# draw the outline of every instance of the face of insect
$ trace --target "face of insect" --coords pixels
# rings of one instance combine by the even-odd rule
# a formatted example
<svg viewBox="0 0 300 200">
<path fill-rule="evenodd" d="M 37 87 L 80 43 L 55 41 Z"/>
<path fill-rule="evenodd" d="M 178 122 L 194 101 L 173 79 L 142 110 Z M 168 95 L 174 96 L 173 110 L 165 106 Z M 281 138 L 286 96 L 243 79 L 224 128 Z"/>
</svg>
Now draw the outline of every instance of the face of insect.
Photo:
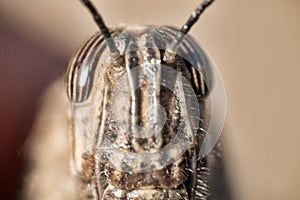
<svg viewBox="0 0 300 200">
<path fill-rule="evenodd" d="M 204 98 L 208 93 L 208 86 L 211 80 L 210 73 L 211 63 L 208 57 L 195 40 L 187 36 L 182 41 L 173 62 L 167 62 L 164 58 L 168 47 L 175 38 L 177 30 L 169 28 L 136 27 L 132 28 L 112 31 L 112 38 L 120 53 L 118 56 L 114 56 L 109 50 L 101 34 L 96 34 L 85 43 L 76 53 L 71 61 L 67 75 L 68 96 L 71 100 L 75 127 L 74 132 L 74 164 L 77 172 L 83 184 L 84 195 L 96 199 L 101 196 L 105 199 L 133 198 L 135 196 L 141 199 L 174 199 L 193 198 L 200 192 L 196 188 L 200 182 L 197 178 L 199 148 L 204 137 L 208 121 Z M 201 196 L 210 193 L 206 190 Z M 201 189 L 206 188 L 205 184 Z"/>
</svg>

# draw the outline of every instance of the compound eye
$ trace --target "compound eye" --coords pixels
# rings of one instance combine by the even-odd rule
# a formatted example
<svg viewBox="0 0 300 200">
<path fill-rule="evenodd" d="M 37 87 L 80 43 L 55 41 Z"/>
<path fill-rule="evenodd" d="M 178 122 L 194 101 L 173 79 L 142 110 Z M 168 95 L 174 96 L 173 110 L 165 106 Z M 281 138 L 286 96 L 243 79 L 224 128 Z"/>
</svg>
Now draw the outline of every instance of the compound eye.
<svg viewBox="0 0 300 200">
<path fill-rule="evenodd" d="M 212 62 L 207 54 L 200 45 L 198 45 L 194 40 L 191 44 L 191 48 L 189 48 L 188 53 L 186 56 L 187 64 L 190 77 L 191 83 L 196 94 L 199 98 L 203 98 L 207 97 L 210 93 L 210 89 L 212 89 L 213 77 L 212 69 L 214 67 Z M 187 38 L 190 39 L 192 38 Z"/>
<path fill-rule="evenodd" d="M 79 48 L 70 61 L 66 77 L 67 94 L 72 103 L 79 103 L 87 101 L 91 95 L 96 77 L 99 72 L 100 64 L 102 59 L 101 55 L 107 51 L 106 44 L 105 44 L 103 36 L 99 34 L 96 34 L 90 38 L 84 45 Z"/>
<path fill-rule="evenodd" d="M 207 82 L 211 80 L 211 78 L 208 74 L 207 76 L 204 75 L 202 70 L 193 66 L 192 66 L 190 70 L 192 83 L 193 88 L 195 92 L 199 98 L 203 98 L 207 96 L 208 96 L 209 92 L 208 84 L 210 84 Z"/>
<path fill-rule="evenodd" d="M 213 76 L 212 71 L 214 66 L 208 55 L 203 48 L 199 45 L 197 41 L 190 36 L 186 35 L 182 40 L 182 41 L 178 47 L 177 51 L 175 53 L 173 62 L 171 63 L 167 61 L 165 63 L 166 65 L 170 65 L 178 71 L 181 71 L 186 79 L 187 79 L 193 88 L 194 91 L 198 98 L 204 98 L 209 95 L 210 91 L 209 91 L 212 87 Z M 163 53 L 166 54 L 166 52 Z"/>
<path fill-rule="evenodd" d="M 188 35 L 183 35 L 179 42 L 175 43 L 175 47 L 173 43 L 178 34 L 178 30 L 174 29 L 164 28 L 160 30 L 160 34 L 156 42 L 157 46 L 161 49 L 163 49 L 162 55 L 163 59 L 163 64 L 167 65 L 174 68 L 178 71 L 181 71 L 185 77 L 189 82 L 198 98 L 204 98 L 210 94 L 210 88 L 212 88 L 213 74 L 212 72 L 214 67 L 213 63 L 204 49 L 194 38 Z M 163 45 L 161 41 L 165 41 Z"/>
<path fill-rule="evenodd" d="M 76 134 L 83 143 L 87 149 L 91 151 L 92 146 L 95 142 L 97 138 L 95 137 L 99 123 L 99 110 L 101 110 L 103 96 L 104 81 L 105 77 L 103 75 L 108 65 L 106 59 L 108 57 L 109 53 L 106 43 L 105 43 L 102 35 L 96 34 L 85 43 L 75 54 L 71 60 L 69 66 L 66 76 L 67 93 L 72 105 L 71 108 L 75 126 Z"/>
<path fill-rule="evenodd" d="M 74 103 L 78 103 L 86 101 L 89 98 L 92 88 L 94 76 L 95 74 L 93 68 L 90 68 L 89 64 L 83 63 L 75 63 L 77 64 L 69 67 L 69 71 L 67 75 L 67 80 L 68 96 L 70 100 Z"/>
<path fill-rule="evenodd" d="M 209 93 L 209 89 L 208 85 L 210 84 L 211 79 L 210 74 L 206 73 L 208 72 L 203 70 L 204 66 L 200 62 L 196 62 L 196 65 L 191 64 L 189 61 L 179 56 L 176 56 L 175 60 L 174 65 L 177 70 L 180 69 L 180 71 L 182 71 L 184 77 L 188 80 L 192 87 L 195 93 L 198 97 L 198 98 L 202 98 L 206 97 Z M 212 67 L 210 66 L 205 66 L 208 67 Z"/>
</svg>

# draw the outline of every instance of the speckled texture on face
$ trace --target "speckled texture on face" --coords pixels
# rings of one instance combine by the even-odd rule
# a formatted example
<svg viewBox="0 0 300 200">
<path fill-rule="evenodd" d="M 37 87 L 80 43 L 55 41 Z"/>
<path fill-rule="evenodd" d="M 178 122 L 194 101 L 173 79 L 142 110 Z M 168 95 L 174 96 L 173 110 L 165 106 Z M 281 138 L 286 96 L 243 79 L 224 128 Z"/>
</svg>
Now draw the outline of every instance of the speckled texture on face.
<svg viewBox="0 0 300 200">
<path fill-rule="evenodd" d="M 173 40 L 176 34 L 175 30 L 167 28 L 137 27 L 117 30 L 111 33 L 120 52 L 119 58 L 113 58 L 108 51 L 101 35 L 95 35 L 79 50 L 70 63 L 67 81 L 69 95 L 73 103 L 73 110 L 75 118 L 74 141 L 73 151 L 74 155 L 73 164 L 81 183 L 80 190 L 84 191 L 83 198 L 96 200 L 101 199 L 208 199 L 211 190 L 209 179 L 214 163 L 219 157 L 218 150 L 214 150 L 211 154 L 202 160 L 198 160 L 199 147 L 205 135 L 205 131 L 209 122 L 209 111 L 206 105 L 209 101 L 202 98 L 207 95 L 207 87 L 204 81 L 210 81 L 207 57 L 201 48 L 190 38 L 183 41 L 173 63 L 166 63 L 163 58 L 168 44 Z"/>
</svg>

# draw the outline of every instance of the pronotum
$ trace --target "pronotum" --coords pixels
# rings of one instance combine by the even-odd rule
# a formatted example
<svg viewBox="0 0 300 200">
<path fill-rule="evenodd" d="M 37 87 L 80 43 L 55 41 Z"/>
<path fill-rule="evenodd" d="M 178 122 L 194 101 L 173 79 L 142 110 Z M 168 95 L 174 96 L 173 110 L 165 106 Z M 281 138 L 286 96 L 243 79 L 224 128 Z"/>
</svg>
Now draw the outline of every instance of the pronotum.
<svg viewBox="0 0 300 200">
<path fill-rule="evenodd" d="M 71 199 L 111 200 L 192 199 L 229 199 L 224 177 L 220 141 L 207 153 L 203 154 L 201 147 L 205 140 L 211 118 L 211 100 L 209 96 L 212 83 L 213 64 L 204 50 L 187 34 L 203 12 L 214 0 L 205 0 L 193 13 L 181 29 L 165 26 L 161 27 L 145 26 L 120 27 L 108 29 L 100 15 L 89 0 L 81 0 L 91 13 L 100 30 L 79 48 L 71 59 L 65 80 L 69 102 L 65 101 L 64 94 L 56 95 L 53 101 L 46 103 L 34 130 L 36 137 L 30 140 L 30 168 L 25 180 L 25 187 L 23 195 L 27 199 L 50 200 Z M 53 98 L 54 90 L 59 90 L 62 84 L 56 83 L 49 91 L 45 98 Z M 45 124 L 52 128 L 45 128 Z"/>
</svg>

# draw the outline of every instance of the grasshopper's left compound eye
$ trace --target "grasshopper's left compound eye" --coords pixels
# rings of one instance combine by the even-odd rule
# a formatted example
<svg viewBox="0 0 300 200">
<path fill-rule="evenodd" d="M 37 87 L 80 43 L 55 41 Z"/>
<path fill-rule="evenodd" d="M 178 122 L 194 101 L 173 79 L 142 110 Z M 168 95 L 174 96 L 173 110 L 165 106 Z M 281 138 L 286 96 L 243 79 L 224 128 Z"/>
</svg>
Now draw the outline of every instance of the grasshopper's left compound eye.
<svg viewBox="0 0 300 200">
<path fill-rule="evenodd" d="M 111 53 L 102 34 L 98 33 L 93 36 L 78 50 L 70 61 L 68 70 L 66 76 L 67 93 L 72 105 L 72 111 L 75 122 L 76 131 L 81 141 L 85 142 L 85 147 L 90 148 L 97 140 L 96 134 L 99 127 L 101 115 L 100 111 L 103 106 L 102 100 L 106 95 L 104 92 L 105 83 L 106 75 L 105 77 L 106 71 L 107 63 L 111 62 L 110 57 Z"/>
</svg>

